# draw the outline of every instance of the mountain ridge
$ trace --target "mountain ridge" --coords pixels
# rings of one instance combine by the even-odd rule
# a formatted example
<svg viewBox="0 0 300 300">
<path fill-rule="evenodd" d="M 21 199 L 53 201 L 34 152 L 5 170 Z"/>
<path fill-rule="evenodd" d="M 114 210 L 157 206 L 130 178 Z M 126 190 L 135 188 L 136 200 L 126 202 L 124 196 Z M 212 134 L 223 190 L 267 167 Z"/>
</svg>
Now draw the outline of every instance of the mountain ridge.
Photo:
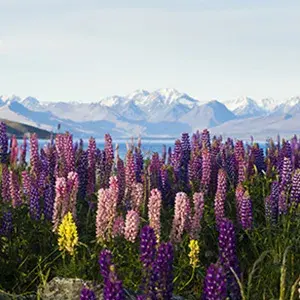
<svg viewBox="0 0 300 300">
<path fill-rule="evenodd" d="M 123 137 L 135 135 L 154 136 L 164 135 L 169 136 L 186 131 L 192 131 L 205 128 L 214 128 L 221 131 L 225 128 L 229 132 L 236 132 L 235 127 L 239 123 L 240 132 L 251 135 L 255 126 L 244 125 L 252 118 L 260 118 L 261 131 L 263 135 L 265 124 L 269 124 L 275 119 L 283 125 L 282 132 L 289 130 L 285 127 L 296 121 L 295 117 L 300 111 L 300 97 L 296 96 L 285 101 L 277 102 L 271 98 L 264 98 L 257 101 L 249 97 L 240 97 L 234 100 L 222 101 L 214 100 L 205 102 L 191 97 L 172 88 L 163 88 L 151 92 L 144 90 L 137 90 L 125 96 L 116 95 L 91 102 L 43 102 L 31 96 L 21 98 L 15 95 L 9 96 L 0 96 L 0 118 L 6 113 L 12 121 L 19 118 L 24 122 L 47 130 L 56 128 L 57 124 L 61 124 L 63 130 L 68 130 L 79 136 L 97 135 L 101 134 L 106 130 L 115 134 L 119 137 Z"/>
</svg>

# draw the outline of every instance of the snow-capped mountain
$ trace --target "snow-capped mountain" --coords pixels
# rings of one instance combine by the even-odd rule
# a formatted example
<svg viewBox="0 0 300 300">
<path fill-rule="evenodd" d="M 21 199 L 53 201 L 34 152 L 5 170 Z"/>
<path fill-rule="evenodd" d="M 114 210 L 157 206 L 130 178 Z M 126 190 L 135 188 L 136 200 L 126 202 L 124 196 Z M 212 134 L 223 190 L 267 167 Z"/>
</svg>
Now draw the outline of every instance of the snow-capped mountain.
<svg viewBox="0 0 300 300">
<path fill-rule="evenodd" d="M 241 97 L 234 100 L 220 102 L 215 100 L 205 103 L 193 98 L 186 94 L 170 88 L 165 88 L 151 92 L 144 90 L 137 90 L 125 96 L 113 96 L 104 98 L 97 101 L 87 103 L 73 102 L 43 102 L 33 97 L 21 98 L 14 95 L 0 97 L 0 118 L 6 118 L 49 130 L 57 128 L 57 124 L 60 123 L 62 130 L 72 131 L 76 135 L 102 137 L 105 132 L 110 132 L 116 137 L 136 135 L 151 136 L 176 136 L 184 131 L 191 132 L 198 129 L 213 128 L 227 134 L 231 132 L 252 134 L 250 131 L 265 130 L 264 122 L 275 130 L 280 129 L 272 123 L 280 121 L 283 131 L 286 125 L 294 129 L 293 123 L 300 112 L 300 97 L 295 97 L 281 103 L 277 102 L 271 98 L 266 98 L 256 101 L 248 97 Z M 254 126 L 254 119 L 259 126 Z"/>
<path fill-rule="evenodd" d="M 240 97 L 240 98 L 228 101 L 225 102 L 225 105 L 237 116 L 241 118 L 246 118 L 256 116 L 260 116 L 266 114 L 266 111 L 264 107 L 259 106 L 257 102 L 250 98 L 246 97 Z"/>
</svg>

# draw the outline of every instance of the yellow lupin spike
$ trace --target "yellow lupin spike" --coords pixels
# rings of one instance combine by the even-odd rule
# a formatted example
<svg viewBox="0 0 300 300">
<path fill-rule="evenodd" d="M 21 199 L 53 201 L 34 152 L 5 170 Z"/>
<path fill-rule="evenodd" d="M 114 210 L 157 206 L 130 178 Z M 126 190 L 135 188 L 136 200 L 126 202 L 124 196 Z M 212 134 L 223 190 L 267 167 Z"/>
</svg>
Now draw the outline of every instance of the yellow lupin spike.
<svg viewBox="0 0 300 300">
<path fill-rule="evenodd" d="M 58 239 L 59 250 L 61 251 L 65 251 L 69 252 L 70 256 L 74 254 L 74 250 L 75 248 L 78 243 L 78 237 L 77 228 L 72 215 L 69 211 L 64 217 L 61 224 L 60 225 L 58 231 L 59 238 Z"/>
<path fill-rule="evenodd" d="M 199 256 L 200 250 L 199 245 L 197 240 L 191 240 L 189 244 L 190 252 L 189 251 L 190 265 L 194 268 L 196 268 L 199 261 Z"/>
</svg>

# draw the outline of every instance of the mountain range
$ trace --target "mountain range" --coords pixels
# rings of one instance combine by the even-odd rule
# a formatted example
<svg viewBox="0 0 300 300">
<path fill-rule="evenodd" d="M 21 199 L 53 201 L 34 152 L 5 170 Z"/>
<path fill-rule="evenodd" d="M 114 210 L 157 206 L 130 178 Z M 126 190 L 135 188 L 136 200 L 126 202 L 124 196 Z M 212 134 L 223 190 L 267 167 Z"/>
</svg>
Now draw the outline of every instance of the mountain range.
<svg viewBox="0 0 300 300">
<path fill-rule="evenodd" d="M 262 99 L 257 101 L 248 97 L 243 97 L 228 101 L 214 101 L 205 102 L 195 99 L 186 94 L 170 88 L 166 88 L 150 92 L 143 90 L 138 90 L 126 96 L 113 96 L 102 99 L 96 102 L 44 102 L 32 97 L 21 98 L 17 96 L 0 96 L 0 118 L 18 122 L 43 129 L 55 131 L 59 123 L 62 131 L 69 131 L 78 137 L 86 137 L 93 136 L 101 139 L 106 132 L 110 132 L 113 137 L 124 138 L 140 135 L 146 137 L 158 137 L 162 138 L 178 136 L 181 132 L 192 132 L 206 128 L 209 128 L 212 133 L 239 138 L 248 138 L 251 134 L 257 139 L 264 139 L 275 136 L 279 133 L 283 136 L 289 136 L 300 133 L 298 122 L 300 118 L 300 97 L 295 97 L 278 103 L 271 98 Z"/>
</svg>

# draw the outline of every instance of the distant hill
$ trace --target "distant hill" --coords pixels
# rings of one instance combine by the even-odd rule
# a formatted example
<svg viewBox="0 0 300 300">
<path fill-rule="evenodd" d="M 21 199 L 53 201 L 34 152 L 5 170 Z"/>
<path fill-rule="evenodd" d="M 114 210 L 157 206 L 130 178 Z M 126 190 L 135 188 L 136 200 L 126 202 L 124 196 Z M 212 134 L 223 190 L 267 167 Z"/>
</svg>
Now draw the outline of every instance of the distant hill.
<svg viewBox="0 0 300 300">
<path fill-rule="evenodd" d="M 49 131 L 37 128 L 37 127 L 32 126 L 16 122 L 3 119 L 0 119 L 0 121 L 5 123 L 7 126 L 7 131 L 8 135 L 16 135 L 17 138 L 23 138 L 24 134 L 36 133 L 40 139 L 49 139 L 51 135 L 51 133 Z"/>
</svg>

